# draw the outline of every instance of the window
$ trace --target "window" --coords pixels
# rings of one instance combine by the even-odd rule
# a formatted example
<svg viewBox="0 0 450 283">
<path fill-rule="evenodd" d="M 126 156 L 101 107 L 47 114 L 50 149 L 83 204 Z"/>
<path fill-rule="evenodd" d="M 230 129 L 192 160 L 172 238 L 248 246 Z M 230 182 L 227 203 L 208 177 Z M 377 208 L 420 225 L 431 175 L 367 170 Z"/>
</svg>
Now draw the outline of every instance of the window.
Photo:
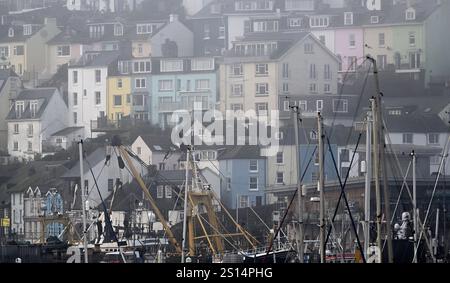
<svg viewBox="0 0 450 283">
<path fill-rule="evenodd" d="M 256 95 L 268 95 L 269 91 L 269 88 L 268 83 L 257 83 L 256 86 Z"/>
<path fill-rule="evenodd" d="M 116 23 L 114 26 L 114 36 L 122 36 L 123 34 L 123 25 L 119 23 Z"/>
<path fill-rule="evenodd" d="M 355 56 L 349 56 L 348 59 L 348 67 L 349 71 L 355 71 L 357 67 L 357 57 Z"/>
<path fill-rule="evenodd" d="M 77 84 L 78 82 L 78 71 L 74 71 L 72 72 L 73 76 L 73 84 Z"/>
<path fill-rule="evenodd" d="M 303 100 L 300 100 L 299 103 L 299 109 L 302 111 L 307 111 L 307 101 Z"/>
<path fill-rule="evenodd" d="M 164 187 L 163 185 L 159 185 L 158 187 L 157 185 L 157 198 L 163 198 L 164 196 Z"/>
<path fill-rule="evenodd" d="M 384 47 L 385 45 L 385 33 L 379 33 L 378 36 L 378 41 L 379 47 Z"/>
<path fill-rule="evenodd" d="M 161 80 L 157 83 L 159 83 L 159 91 L 172 91 L 173 89 L 173 80 Z"/>
<path fill-rule="evenodd" d="M 137 27 L 137 34 L 151 34 L 153 31 L 153 25 L 151 24 L 137 24 L 136 29 Z"/>
<path fill-rule="evenodd" d="M 97 83 L 101 83 L 101 70 L 95 70 L 95 82 Z"/>
<path fill-rule="evenodd" d="M 210 58 L 198 58 L 196 59 L 192 59 L 191 62 L 191 70 L 195 71 L 212 70 L 214 69 L 214 59 Z"/>
<path fill-rule="evenodd" d="M 118 80 L 117 78 L 117 88 L 120 89 L 123 87 L 123 81 L 120 77 Z"/>
<path fill-rule="evenodd" d="M 310 18 L 310 26 L 311 28 L 318 27 L 327 27 L 329 24 L 329 18 L 326 16 L 313 16 L 311 17 Z"/>
<path fill-rule="evenodd" d="M 14 55 L 24 55 L 24 46 L 22 45 L 17 45 L 19 46 L 14 46 Z"/>
<path fill-rule="evenodd" d="M 108 191 L 111 192 L 114 190 L 114 180 L 112 179 L 108 179 Z"/>
<path fill-rule="evenodd" d="M 350 161 L 349 157 L 350 159 L 350 153 L 348 149 L 342 149 L 341 151 L 340 158 L 341 162 L 348 162 Z"/>
<path fill-rule="evenodd" d="M 324 79 L 327 80 L 331 80 L 332 76 L 331 78 L 331 68 L 329 64 L 325 64 L 324 67 Z"/>
<path fill-rule="evenodd" d="M 242 208 L 249 207 L 249 197 L 247 196 L 239 196 L 239 208 Z"/>
<path fill-rule="evenodd" d="M 403 140 L 403 144 L 413 144 L 413 134 L 411 133 L 404 133 L 402 138 Z"/>
<path fill-rule="evenodd" d="M 284 163 L 283 152 L 278 152 L 276 156 L 276 163 L 278 164 L 282 164 Z"/>
<path fill-rule="evenodd" d="M 301 27 L 301 22 L 302 24 L 301 18 L 289 18 L 288 21 L 288 26 L 293 28 L 294 27 Z"/>
<path fill-rule="evenodd" d="M 73 105 L 76 106 L 78 105 L 78 93 L 74 92 L 73 95 Z"/>
<path fill-rule="evenodd" d="M 430 159 L 430 165 L 440 165 L 441 161 L 441 157 L 439 156 L 431 156 Z"/>
<path fill-rule="evenodd" d="M 317 93 L 317 85 L 315 83 L 311 83 L 310 86 L 310 92 L 313 93 Z"/>
<path fill-rule="evenodd" d="M 3 57 L 4 57 L 8 58 L 9 56 L 9 47 L 5 46 L 7 47 L 0 47 L 0 58 Z"/>
<path fill-rule="evenodd" d="M 326 43 L 326 39 L 324 35 L 320 35 L 319 37 L 319 41 L 323 44 L 325 45 Z"/>
<path fill-rule="evenodd" d="M 344 24 L 347 25 L 353 25 L 353 13 L 351 12 L 345 12 L 344 15 Z"/>
<path fill-rule="evenodd" d="M 356 43 L 355 34 L 350 34 L 349 37 L 349 46 L 350 48 L 354 48 L 356 47 Z"/>
<path fill-rule="evenodd" d="M 142 148 L 141 147 L 137 147 L 137 154 L 140 155 L 142 154 Z"/>
<path fill-rule="evenodd" d="M 165 188 L 165 198 L 170 199 L 172 198 L 172 187 L 168 185 L 166 185 Z"/>
<path fill-rule="evenodd" d="M 264 76 L 268 75 L 268 64 L 256 64 L 256 75 L 259 76 Z"/>
<path fill-rule="evenodd" d="M 371 16 L 370 20 L 372 24 L 378 24 L 379 22 L 379 16 Z"/>
<path fill-rule="evenodd" d="M 76 124 L 77 124 L 77 112 L 73 112 L 73 123 Z"/>
<path fill-rule="evenodd" d="M 95 104 L 97 105 L 101 104 L 101 92 L 96 91 L 95 94 Z"/>
<path fill-rule="evenodd" d="M 286 93 L 290 92 L 289 91 L 289 84 L 287 83 L 283 83 L 282 88 L 283 88 L 283 92 Z"/>
<path fill-rule="evenodd" d="M 437 133 L 432 133 L 428 134 L 428 144 L 433 145 L 435 145 L 439 144 L 439 134 Z"/>
<path fill-rule="evenodd" d="M 230 109 L 234 111 L 242 111 L 243 109 L 243 105 L 241 104 L 231 104 Z"/>
<path fill-rule="evenodd" d="M 33 135 L 34 130 L 33 129 L 33 124 L 28 124 L 28 126 L 27 133 L 28 137 L 32 137 Z"/>
<path fill-rule="evenodd" d="M 267 116 L 268 112 L 268 104 L 266 103 L 256 103 L 255 106 L 257 115 L 260 116 Z"/>
<path fill-rule="evenodd" d="M 377 65 L 379 69 L 384 70 L 386 68 L 387 64 L 387 56 L 385 55 L 377 55 Z"/>
<path fill-rule="evenodd" d="M 309 54 L 314 53 L 314 47 L 313 43 L 305 43 L 304 48 L 304 50 L 305 54 Z"/>
<path fill-rule="evenodd" d="M 234 84 L 232 85 L 231 86 L 231 95 L 234 96 L 242 96 L 243 94 L 243 84 Z"/>
<path fill-rule="evenodd" d="M 32 26 L 29 24 L 25 25 L 23 25 L 23 35 L 31 35 L 32 31 Z"/>
<path fill-rule="evenodd" d="M 279 22 L 276 20 L 266 20 L 264 21 L 255 21 L 253 24 L 253 31 L 256 32 L 277 32 L 278 30 Z"/>
<path fill-rule="evenodd" d="M 416 45 L 416 36 L 415 32 L 410 32 L 409 35 L 409 44 L 412 48 L 413 47 Z"/>
<path fill-rule="evenodd" d="M 9 28 L 8 32 L 8 36 L 10 37 L 14 37 L 14 29 L 13 28 Z"/>
<path fill-rule="evenodd" d="M 35 117 L 38 110 L 38 102 L 36 101 L 31 101 L 30 104 L 30 109 L 31 117 L 33 118 Z"/>
<path fill-rule="evenodd" d="M 316 65 L 314 64 L 310 64 L 309 68 L 310 70 L 309 75 L 310 73 L 309 78 L 312 79 L 317 79 Z"/>
<path fill-rule="evenodd" d="M 219 34 L 218 39 L 224 39 L 225 37 L 225 28 L 224 26 L 220 26 L 219 29 Z"/>
<path fill-rule="evenodd" d="M 336 113 L 348 113 L 348 100 L 346 99 L 333 99 L 333 112 Z"/>
<path fill-rule="evenodd" d="M 287 63 L 283 63 L 282 72 L 282 77 L 285 78 L 289 78 L 289 64 Z"/>
<path fill-rule="evenodd" d="M 57 56 L 61 57 L 70 56 L 70 46 L 68 45 L 63 45 L 61 46 L 57 46 Z"/>
<path fill-rule="evenodd" d="M 279 184 L 284 184 L 284 173 L 282 172 L 277 172 L 276 175 L 276 183 Z"/>
<path fill-rule="evenodd" d="M 203 31 L 203 39 L 210 39 L 210 28 L 209 24 L 204 24 Z"/>
<path fill-rule="evenodd" d="M 135 80 L 135 87 L 138 88 L 146 88 L 146 79 L 144 78 L 138 78 L 136 79 Z"/>
<path fill-rule="evenodd" d="M 86 97 L 87 95 L 87 91 L 85 88 L 83 91 L 83 96 Z"/>
<path fill-rule="evenodd" d="M 135 95 L 137 94 L 133 95 L 133 106 L 144 106 L 145 102 L 145 96 L 143 95 Z"/>
<path fill-rule="evenodd" d="M 133 64 L 133 72 L 136 73 L 146 73 L 151 72 L 151 61 L 147 61 L 149 60 L 145 61 L 134 61 Z"/>
<path fill-rule="evenodd" d="M 18 151 L 19 145 L 17 141 L 14 141 L 13 144 L 13 151 Z"/>
<path fill-rule="evenodd" d="M 198 79 L 200 80 L 196 80 L 196 89 L 199 90 L 209 90 L 210 88 L 210 83 L 209 79 Z"/>
<path fill-rule="evenodd" d="M 416 16 L 416 14 L 414 8 L 410 7 L 412 8 L 408 8 L 405 13 L 406 13 L 406 19 L 407 21 L 411 20 L 415 20 Z"/>
<path fill-rule="evenodd" d="M 257 191 L 258 189 L 258 178 L 256 177 L 250 177 L 250 184 L 249 189 L 252 191 Z"/>
<path fill-rule="evenodd" d="M 243 65 L 241 64 L 235 64 L 231 65 L 231 75 L 234 76 L 242 76 L 243 74 Z"/>
<path fill-rule="evenodd" d="M 57 138 L 56 141 L 57 144 L 62 144 L 62 138 Z"/>
<path fill-rule="evenodd" d="M 16 115 L 17 118 L 21 118 L 22 114 L 23 114 L 25 105 L 24 101 L 17 101 L 15 105 L 15 109 Z"/>
<path fill-rule="evenodd" d="M 421 54 L 417 52 L 412 52 L 409 54 L 410 64 L 410 68 L 414 69 L 422 67 L 421 66 Z"/>
<path fill-rule="evenodd" d="M 120 95 L 114 95 L 114 106 L 121 106 L 122 104 L 122 96 Z"/>
<path fill-rule="evenodd" d="M 162 60 L 161 63 L 161 72 L 172 72 L 183 71 L 183 60 Z"/>
<path fill-rule="evenodd" d="M 324 93 L 331 93 L 331 85 L 329 84 L 324 84 Z"/>
<path fill-rule="evenodd" d="M 14 134 L 19 134 L 19 124 L 14 124 Z"/>
<path fill-rule="evenodd" d="M 252 172 L 257 172 L 258 170 L 258 161 L 256 160 L 250 160 L 249 165 L 249 171 Z"/>
<path fill-rule="evenodd" d="M 316 103 L 316 111 L 319 112 L 323 110 L 323 100 L 317 100 Z"/>
<path fill-rule="evenodd" d="M 28 145 L 27 150 L 28 152 L 32 152 L 33 151 L 32 146 L 32 142 L 30 141 L 28 141 Z"/>
</svg>

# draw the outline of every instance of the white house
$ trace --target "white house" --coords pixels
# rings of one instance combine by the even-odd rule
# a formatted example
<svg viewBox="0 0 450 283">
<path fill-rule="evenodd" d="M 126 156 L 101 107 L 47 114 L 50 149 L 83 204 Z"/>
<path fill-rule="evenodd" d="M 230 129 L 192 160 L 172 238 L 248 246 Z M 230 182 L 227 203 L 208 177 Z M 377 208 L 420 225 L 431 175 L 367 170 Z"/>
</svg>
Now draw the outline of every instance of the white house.
<svg viewBox="0 0 450 283">
<path fill-rule="evenodd" d="M 48 140 L 49 144 L 50 145 L 58 150 L 62 149 L 66 150 L 77 142 L 81 140 L 81 139 L 84 135 L 84 128 L 80 127 L 68 127 L 52 134 L 49 141 Z"/>
<path fill-rule="evenodd" d="M 87 52 L 76 65 L 70 66 L 68 72 L 68 99 L 69 127 L 84 127 L 84 137 L 92 137 L 92 125 L 101 117 L 106 117 L 107 109 L 107 85 L 108 69 L 118 59 L 118 53 L 111 51 L 105 51 L 101 52 Z"/>
<path fill-rule="evenodd" d="M 8 153 L 14 158 L 25 160 L 33 160 L 36 154 L 45 154 L 44 150 L 45 144 L 49 139 L 52 134 L 66 127 L 67 127 L 67 106 L 58 90 L 54 88 L 39 88 L 35 89 L 26 89 L 20 92 L 6 119 L 8 123 Z"/>
<path fill-rule="evenodd" d="M 156 165 L 158 170 L 174 170 L 178 169 L 179 161 L 181 153 L 176 146 L 172 144 L 168 138 L 163 138 L 160 136 L 156 136 L 144 135 L 136 138 L 136 140 L 132 143 L 131 147 L 133 152 L 147 165 Z"/>
</svg>

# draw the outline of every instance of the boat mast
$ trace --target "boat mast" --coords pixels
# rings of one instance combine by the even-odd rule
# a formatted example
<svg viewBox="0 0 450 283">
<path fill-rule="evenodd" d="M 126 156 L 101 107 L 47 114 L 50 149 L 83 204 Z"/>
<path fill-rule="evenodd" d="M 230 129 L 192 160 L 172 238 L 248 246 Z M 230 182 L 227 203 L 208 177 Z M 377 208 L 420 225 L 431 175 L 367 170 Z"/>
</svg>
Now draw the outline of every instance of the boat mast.
<svg viewBox="0 0 450 283">
<path fill-rule="evenodd" d="M 319 180 L 318 187 L 320 194 L 320 255 L 321 263 L 326 263 L 325 255 L 326 257 L 325 236 L 325 210 L 324 187 L 325 178 L 324 169 L 324 159 L 323 126 L 323 119 L 319 111 L 318 116 L 318 127 L 319 149 Z"/>
<path fill-rule="evenodd" d="M 82 205 L 82 211 L 83 231 L 83 235 L 84 257 L 84 262 L 88 264 L 88 253 L 87 242 L 86 217 L 86 211 L 85 213 L 86 204 L 85 187 L 83 161 L 84 163 L 83 156 L 83 140 L 80 140 L 79 145 L 79 149 L 80 171 L 80 182 Z"/>
<path fill-rule="evenodd" d="M 371 193 L 372 171 L 372 124 L 373 122 L 372 117 L 372 113 L 370 110 L 367 114 L 366 127 L 366 145 L 365 180 L 365 211 L 364 216 L 365 214 L 364 228 L 365 232 L 364 249 L 364 253 L 367 259 L 369 256 L 368 251 L 370 244 L 370 209 Z"/>
<path fill-rule="evenodd" d="M 379 202 L 380 209 L 377 214 L 377 243 L 381 255 L 382 250 L 381 241 L 381 223 L 382 219 L 381 208 L 380 183 L 380 173 L 382 174 L 383 180 L 383 189 L 385 208 L 384 212 L 386 221 L 386 233 L 388 249 L 388 262 L 393 264 L 393 257 L 392 234 L 390 222 L 390 200 L 389 189 L 387 183 L 387 175 L 385 153 L 385 138 L 383 129 L 383 125 L 381 101 L 382 94 L 380 89 L 377 64 L 376 60 L 369 56 L 367 58 L 372 62 L 374 70 L 373 72 L 375 81 L 376 95 L 374 98 L 375 101 L 373 110 L 374 116 L 374 124 L 375 162 L 376 188 L 378 191 L 380 204 Z"/>
<path fill-rule="evenodd" d="M 185 263 L 186 246 L 187 220 L 188 200 L 188 193 L 189 171 L 189 167 L 190 151 L 189 146 L 186 146 L 186 155 L 185 176 L 185 183 L 184 190 L 185 188 L 184 201 L 184 205 L 183 224 L 183 228 L 182 249 L 182 254 L 181 263 Z"/>
<path fill-rule="evenodd" d="M 417 238 L 417 234 L 419 230 L 418 228 L 417 215 L 418 217 L 417 210 L 417 196 L 416 175 L 416 155 L 415 151 L 412 151 L 411 156 L 412 154 L 412 158 L 413 178 L 413 215 L 414 235 L 414 250 L 416 250 L 418 245 Z M 417 263 L 417 257 L 414 257 L 413 262 L 413 263 Z"/>
<path fill-rule="evenodd" d="M 298 211 L 298 224 L 297 247 L 298 257 L 300 263 L 304 263 L 304 244 L 303 209 L 303 196 L 301 180 L 301 170 L 299 140 L 299 135 L 298 122 L 300 118 L 300 110 L 298 106 L 292 106 L 291 108 L 293 111 L 293 116 L 295 131 L 295 148 L 297 171 L 297 189 Z"/>
</svg>

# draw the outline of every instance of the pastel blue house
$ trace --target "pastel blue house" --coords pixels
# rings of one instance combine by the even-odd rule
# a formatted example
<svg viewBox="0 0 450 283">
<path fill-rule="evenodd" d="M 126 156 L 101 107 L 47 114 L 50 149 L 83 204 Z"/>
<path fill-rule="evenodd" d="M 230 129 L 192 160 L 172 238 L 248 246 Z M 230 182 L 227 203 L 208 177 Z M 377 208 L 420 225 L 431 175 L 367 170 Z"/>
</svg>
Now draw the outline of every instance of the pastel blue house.
<svg viewBox="0 0 450 283">
<path fill-rule="evenodd" d="M 171 116 L 174 111 L 183 109 L 184 110 L 192 111 L 195 102 L 199 102 L 203 111 L 215 109 L 218 98 L 218 86 L 217 82 L 218 78 L 217 68 L 214 58 L 176 58 L 172 59 L 153 59 L 152 83 L 151 84 L 151 102 L 149 105 L 152 123 L 163 128 L 171 125 Z"/>
<path fill-rule="evenodd" d="M 266 159 L 260 153 L 260 148 L 257 146 L 236 146 L 219 156 L 219 171 L 224 175 L 221 179 L 221 201 L 227 207 L 232 209 L 253 206 L 265 205 L 266 171 Z"/>
<path fill-rule="evenodd" d="M 45 196 L 45 212 L 44 212 L 46 216 L 57 215 L 62 215 L 64 211 L 63 208 L 63 200 L 59 192 L 55 189 L 50 189 Z M 46 237 L 54 236 L 58 237 L 63 230 L 65 225 L 58 223 L 49 223 L 46 228 Z"/>
<path fill-rule="evenodd" d="M 301 166 L 302 174 L 304 174 L 303 184 L 312 184 L 318 182 L 319 170 L 318 148 L 316 149 L 317 144 L 310 144 L 308 145 L 300 145 L 300 154 Z M 325 144 L 324 152 L 325 154 L 324 166 L 325 178 L 326 181 L 336 181 L 338 180 L 331 153 L 327 144 Z M 331 144 L 330 146 L 334 156 L 336 162 L 338 167 L 338 148 L 336 144 Z M 308 167 L 307 165 L 310 159 L 311 161 Z"/>
</svg>

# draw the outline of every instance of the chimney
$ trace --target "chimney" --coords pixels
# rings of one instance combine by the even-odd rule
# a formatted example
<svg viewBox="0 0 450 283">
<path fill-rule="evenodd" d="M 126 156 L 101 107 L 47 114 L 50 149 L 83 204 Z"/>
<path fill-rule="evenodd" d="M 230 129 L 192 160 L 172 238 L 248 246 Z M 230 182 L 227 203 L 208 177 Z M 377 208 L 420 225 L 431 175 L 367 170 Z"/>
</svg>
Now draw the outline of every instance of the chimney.
<svg viewBox="0 0 450 283">
<path fill-rule="evenodd" d="M 178 15 L 176 14 L 170 14 L 169 22 L 172 22 L 170 23 L 177 21 L 178 21 Z"/>
</svg>

